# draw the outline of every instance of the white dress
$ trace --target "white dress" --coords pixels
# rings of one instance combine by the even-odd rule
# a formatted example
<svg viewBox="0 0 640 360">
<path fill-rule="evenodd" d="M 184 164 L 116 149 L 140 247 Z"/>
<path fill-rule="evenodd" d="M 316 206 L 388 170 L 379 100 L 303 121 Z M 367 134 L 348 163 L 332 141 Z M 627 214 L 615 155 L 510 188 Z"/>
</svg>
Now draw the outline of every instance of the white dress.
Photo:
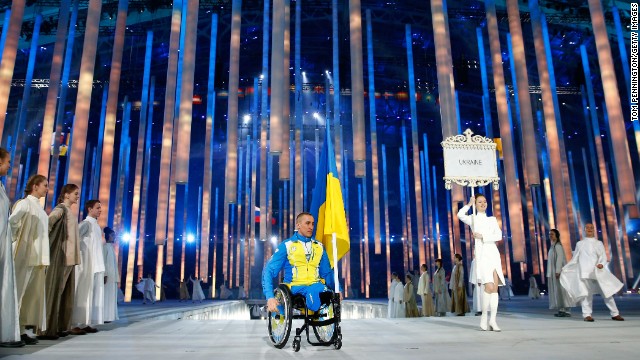
<svg viewBox="0 0 640 360">
<path fill-rule="evenodd" d="M 394 318 L 406 318 L 405 308 L 405 304 L 403 300 L 404 298 L 404 285 L 400 280 L 396 285 L 394 291 Z"/>
<path fill-rule="evenodd" d="M 4 186 L 0 182 L 0 342 L 12 342 L 20 340 L 18 303 L 15 279 L 15 271 L 13 257 L 11 234 L 9 230 L 9 200 L 5 192 Z"/>
<path fill-rule="evenodd" d="M 192 298 L 193 301 L 201 301 L 205 299 L 205 298 L 200 282 L 202 282 L 198 279 L 190 279 L 193 285 Z"/>
<path fill-rule="evenodd" d="M 397 284 L 397 282 L 394 278 L 392 281 L 388 291 L 388 318 L 392 318 L 395 317 L 395 305 L 394 298 L 395 288 Z"/>
<path fill-rule="evenodd" d="M 482 284 L 493 283 L 493 276 L 494 270 L 497 274 L 499 279 L 499 286 L 504 286 L 505 282 L 502 267 L 500 254 L 495 243 L 502 240 L 502 232 L 495 217 L 489 217 L 484 213 L 477 213 L 472 225 L 472 216 L 466 214 L 471 207 L 466 205 L 459 210 L 457 216 L 462 222 L 472 227 L 472 232 L 477 232 L 482 234 L 483 240 L 475 239 L 475 244 L 476 276 Z"/>
<path fill-rule="evenodd" d="M 105 267 L 105 276 L 107 276 L 107 283 L 105 284 L 104 299 L 104 304 L 103 321 L 113 321 L 119 319 L 118 312 L 118 285 L 120 278 L 117 261 L 115 254 L 114 248 L 112 243 L 107 243 L 103 245 L 103 255 Z"/>
</svg>

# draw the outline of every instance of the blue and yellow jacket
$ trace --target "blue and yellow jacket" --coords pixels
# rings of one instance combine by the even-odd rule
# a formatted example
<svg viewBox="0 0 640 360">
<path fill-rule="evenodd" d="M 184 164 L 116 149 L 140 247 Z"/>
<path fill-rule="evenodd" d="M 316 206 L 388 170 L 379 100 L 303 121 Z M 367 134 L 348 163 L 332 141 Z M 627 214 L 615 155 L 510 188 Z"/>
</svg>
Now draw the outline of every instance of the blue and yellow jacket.
<svg viewBox="0 0 640 360">
<path fill-rule="evenodd" d="M 279 244 L 275 252 L 263 270 L 262 281 L 263 293 L 267 299 L 273 297 L 273 280 L 284 267 L 284 283 L 290 286 L 300 286 L 309 285 L 320 282 L 324 283 L 332 289 L 334 284 L 333 277 L 333 271 L 330 265 L 327 254 L 322 244 L 315 239 L 303 237 L 297 231 L 292 237 Z"/>
</svg>

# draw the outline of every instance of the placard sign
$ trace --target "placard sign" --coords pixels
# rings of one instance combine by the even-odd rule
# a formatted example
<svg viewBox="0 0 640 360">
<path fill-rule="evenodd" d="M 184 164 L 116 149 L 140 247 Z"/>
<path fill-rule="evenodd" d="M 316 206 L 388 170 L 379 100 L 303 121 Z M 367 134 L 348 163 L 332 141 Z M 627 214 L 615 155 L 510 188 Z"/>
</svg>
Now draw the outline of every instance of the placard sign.
<svg viewBox="0 0 640 360">
<path fill-rule="evenodd" d="M 445 172 L 444 180 L 446 189 L 451 189 L 451 184 L 455 183 L 462 186 L 469 186 L 471 187 L 482 186 L 492 183 L 496 190 L 499 186 L 499 179 L 497 171 L 496 146 L 493 140 L 479 135 L 474 135 L 470 129 L 467 129 L 463 135 L 450 136 L 441 143 L 443 148 Z"/>
</svg>

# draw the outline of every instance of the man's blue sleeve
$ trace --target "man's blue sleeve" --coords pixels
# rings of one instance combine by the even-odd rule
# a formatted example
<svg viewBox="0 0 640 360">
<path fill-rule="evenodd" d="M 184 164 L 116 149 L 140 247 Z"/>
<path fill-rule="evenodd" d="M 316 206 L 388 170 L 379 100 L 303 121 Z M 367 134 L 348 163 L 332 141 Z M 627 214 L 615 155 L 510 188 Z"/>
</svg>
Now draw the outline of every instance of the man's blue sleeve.
<svg viewBox="0 0 640 360">
<path fill-rule="evenodd" d="M 287 260 L 287 251 L 284 242 L 279 245 L 269 261 L 266 265 L 263 270 L 262 279 L 262 286 L 264 295 L 268 299 L 273 297 L 273 292 L 274 288 L 273 284 L 273 280 L 283 268 L 285 263 Z"/>
<path fill-rule="evenodd" d="M 332 268 L 331 268 L 327 253 L 325 249 L 321 258 L 319 269 L 320 277 L 325 280 L 325 283 L 333 292 L 335 288 L 334 273 Z M 339 282 L 338 284 L 339 291 L 342 291 Z"/>
</svg>

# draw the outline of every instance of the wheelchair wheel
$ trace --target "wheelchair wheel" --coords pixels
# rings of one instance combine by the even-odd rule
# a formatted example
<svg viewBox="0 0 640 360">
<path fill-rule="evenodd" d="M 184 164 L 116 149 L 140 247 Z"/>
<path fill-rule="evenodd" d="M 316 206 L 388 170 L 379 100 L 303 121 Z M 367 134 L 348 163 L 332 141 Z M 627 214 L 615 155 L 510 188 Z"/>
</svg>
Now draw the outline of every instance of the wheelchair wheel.
<svg viewBox="0 0 640 360">
<path fill-rule="evenodd" d="M 269 337 L 276 348 L 283 348 L 287 343 L 290 333 L 292 325 L 292 313 L 291 294 L 286 285 L 281 285 L 274 290 L 274 298 L 278 301 L 279 305 L 278 308 L 280 312 L 276 313 L 272 312 L 268 312 L 268 325 Z"/>
<path fill-rule="evenodd" d="M 313 330 L 318 341 L 321 342 L 326 343 L 331 341 L 333 337 L 336 330 L 336 322 L 331 324 L 322 326 L 312 326 Z M 324 305 L 319 309 L 317 321 L 321 321 L 330 320 L 335 317 L 336 313 L 335 303 L 331 300 L 328 304 Z"/>
</svg>

